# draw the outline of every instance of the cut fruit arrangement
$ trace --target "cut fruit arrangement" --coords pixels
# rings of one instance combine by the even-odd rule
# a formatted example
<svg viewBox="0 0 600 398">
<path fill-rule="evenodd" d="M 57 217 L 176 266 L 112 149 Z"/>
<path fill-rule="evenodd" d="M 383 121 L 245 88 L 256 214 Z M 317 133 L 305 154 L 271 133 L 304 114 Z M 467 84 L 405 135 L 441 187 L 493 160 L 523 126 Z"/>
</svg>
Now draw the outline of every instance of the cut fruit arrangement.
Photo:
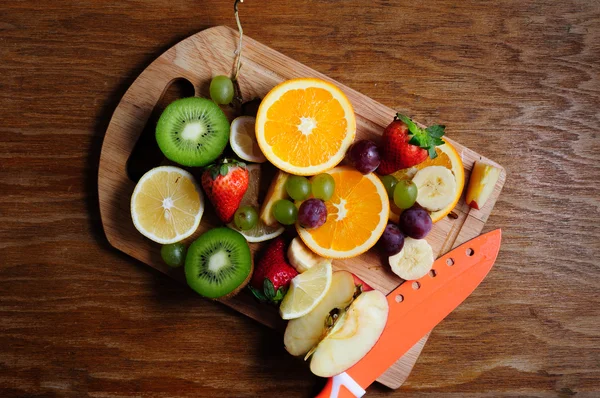
<svg viewBox="0 0 600 398">
<path fill-rule="evenodd" d="M 310 358 L 310 368 L 317 376 L 328 377 L 344 371 L 360 360 L 377 342 L 386 324 L 388 313 L 387 298 L 347 271 L 334 271 L 333 260 L 355 257 L 374 249 L 386 256 L 386 267 L 405 281 L 426 276 L 434 263 L 434 253 L 426 238 L 434 226 L 455 208 L 463 192 L 465 177 L 461 157 L 449 142 L 444 141 L 445 126 L 422 127 L 400 112 L 382 132 L 381 141 L 355 140 L 356 122 L 352 105 L 341 89 L 319 78 L 290 79 L 272 88 L 260 102 L 255 116 L 241 113 L 237 63 L 233 77 L 215 76 L 210 83 L 210 99 L 194 97 L 177 100 L 166 108 L 156 126 L 156 142 L 166 158 L 188 169 L 166 165 L 149 170 L 138 182 L 131 197 L 131 215 L 136 230 L 161 246 L 162 259 L 169 267 L 183 267 L 187 284 L 200 295 L 212 299 L 228 299 L 246 288 L 263 304 L 278 307 L 281 317 L 288 321 L 283 343 L 290 354 Z M 473 171 L 466 196 L 468 205 L 480 210 L 492 192 L 500 171 L 491 165 L 477 163 Z M 223 224 L 205 232 L 192 242 L 185 241 L 196 232 L 205 211 L 214 213 Z M 230 122 L 220 106 L 233 104 L 239 115 Z M 268 175 L 274 175 L 263 197 L 262 188 Z M 251 250 L 251 245 L 266 242 L 260 250 Z M 204 197 L 211 203 L 205 210 Z"/>
</svg>

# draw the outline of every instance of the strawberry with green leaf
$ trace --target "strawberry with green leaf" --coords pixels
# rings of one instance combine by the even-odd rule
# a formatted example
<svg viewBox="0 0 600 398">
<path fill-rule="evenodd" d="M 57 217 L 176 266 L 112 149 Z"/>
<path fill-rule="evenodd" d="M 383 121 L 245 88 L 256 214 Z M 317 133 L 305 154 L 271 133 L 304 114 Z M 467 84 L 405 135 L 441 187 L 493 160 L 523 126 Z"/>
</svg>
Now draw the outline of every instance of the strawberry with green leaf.
<svg viewBox="0 0 600 398">
<path fill-rule="evenodd" d="M 285 256 L 287 244 L 283 238 L 279 237 L 270 242 L 269 244 L 260 255 L 255 268 L 249 287 L 253 294 L 262 302 L 267 302 L 275 304 L 279 304 L 284 297 L 291 281 L 298 273 L 287 261 Z"/>
<path fill-rule="evenodd" d="M 202 178 L 202 186 L 208 198 L 213 205 L 219 218 L 226 223 L 231 222 L 249 185 L 249 173 L 244 163 L 229 159 L 225 159 L 219 163 L 207 167 L 203 173 Z"/>
<path fill-rule="evenodd" d="M 383 132 L 381 147 L 382 159 L 377 171 L 381 175 L 385 175 L 390 174 L 402 169 L 414 166 L 424 161 L 429 157 L 433 159 L 437 157 L 435 147 L 445 144 L 441 137 L 443 137 L 445 130 L 445 126 L 441 125 L 434 125 L 424 129 L 415 124 L 410 118 L 399 113 Z"/>
</svg>

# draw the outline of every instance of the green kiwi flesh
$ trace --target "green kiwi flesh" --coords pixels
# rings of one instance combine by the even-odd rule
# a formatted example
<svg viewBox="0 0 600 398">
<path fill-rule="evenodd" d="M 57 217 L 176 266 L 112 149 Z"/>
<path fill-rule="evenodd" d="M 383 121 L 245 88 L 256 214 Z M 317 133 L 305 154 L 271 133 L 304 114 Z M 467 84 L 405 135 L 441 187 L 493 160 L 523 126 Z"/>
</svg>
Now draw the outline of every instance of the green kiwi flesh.
<svg viewBox="0 0 600 398">
<path fill-rule="evenodd" d="M 250 280 L 253 268 L 251 253 L 245 238 L 239 233 L 224 226 L 207 231 L 191 244 L 188 250 L 185 262 L 185 273 L 187 282 L 190 287 L 202 296 L 214 299 L 231 297 L 241 290 Z"/>
<path fill-rule="evenodd" d="M 185 166 L 204 166 L 213 162 L 223 151 L 229 141 L 230 123 L 225 115 L 218 105 L 208 99 L 196 97 L 190 97 L 177 100 L 168 105 L 159 118 L 156 129 L 156 138 L 159 148 L 168 159 Z"/>
</svg>

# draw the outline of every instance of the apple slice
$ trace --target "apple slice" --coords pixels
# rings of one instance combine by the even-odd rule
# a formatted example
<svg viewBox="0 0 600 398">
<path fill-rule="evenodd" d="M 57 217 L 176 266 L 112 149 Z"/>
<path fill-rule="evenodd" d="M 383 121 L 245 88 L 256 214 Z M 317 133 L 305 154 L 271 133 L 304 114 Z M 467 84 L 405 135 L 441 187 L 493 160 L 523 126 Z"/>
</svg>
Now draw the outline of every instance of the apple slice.
<svg viewBox="0 0 600 398">
<path fill-rule="evenodd" d="M 477 209 L 481 209 L 484 205 L 493 191 L 501 170 L 498 168 L 476 160 L 471 174 L 466 195 L 466 203 L 471 207 Z"/>
<path fill-rule="evenodd" d="M 277 201 L 288 197 L 285 187 L 285 183 L 290 175 L 280 170 L 279 170 L 270 185 L 266 196 L 260 211 L 260 219 L 268 226 L 274 226 L 279 224 L 272 213 L 273 204 Z"/>
<path fill-rule="evenodd" d="M 353 275 L 349 272 L 345 271 L 338 271 L 333 273 L 330 287 L 321 302 L 309 313 L 301 317 L 289 321 L 284 334 L 284 344 L 287 351 L 291 354 L 296 356 L 303 355 L 310 351 L 325 335 L 328 330 L 326 323 L 328 315 L 335 309 L 342 311 L 351 303 L 355 292 L 355 288 Z"/>
<path fill-rule="evenodd" d="M 384 294 L 376 290 L 372 290 L 361 294 L 354 300 L 346 312 L 342 314 L 329 334 L 319 343 L 313 354 L 310 366 L 311 371 L 316 375 L 322 377 L 330 377 L 338 374 L 346 370 L 355 364 L 368 353 L 378 340 L 384 329 L 388 315 L 388 303 Z"/>
</svg>

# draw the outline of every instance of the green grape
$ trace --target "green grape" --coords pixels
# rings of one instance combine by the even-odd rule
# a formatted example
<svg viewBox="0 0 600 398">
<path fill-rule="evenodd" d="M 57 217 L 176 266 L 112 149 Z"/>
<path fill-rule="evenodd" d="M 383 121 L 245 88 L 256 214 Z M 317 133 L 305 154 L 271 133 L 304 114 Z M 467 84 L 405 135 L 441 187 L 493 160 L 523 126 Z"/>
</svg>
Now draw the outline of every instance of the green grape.
<svg viewBox="0 0 600 398">
<path fill-rule="evenodd" d="M 274 203 L 273 208 L 273 214 L 277 221 L 285 225 L 290 225 L 296 222 L 298 210 L 292 202 L 288 200 L 282 199 Z"/>
<path fill-rule="evenodd" d="M 394 202 L 398 208 L 403 209 L 407 209 L 413 206 L 416 200 L 418 192 L 418 188 L 414 182 L 406 180 L 400 180 L 396 185 L 394 189 L 393 198 Z"/>
<path fill-rule="evenodd" d="M 175 268 L 180 266 L 184 264 L 185 260 L 186 254 L 187 249 L 185 245 L 181 243 L 174 243 L 161 246 L 161 256 L 164 262 L 169 266 Z"/>
<path fill-rule="evenodd" d="M 390 199 L 393 198 L 395 186 L 397 185 L 398 181 L 394 176 L 390 175 L 386 175 L 381 177 L 380 178 L 387 192 Z"/>
<path fill-rule="evenodd" d="M 215 103 L 223 105 L 231 103 L 234 95 L 234 89 L 233 84 L 230 78 L 226 76 L 221 75 L 213 78 L 210 84 L 210 94 L 211 98 Z"/>
<path fill-rule="evenodd" d="M 312 178 L 312 188 L 313 196 L 318 199 L 325 201 L 331 199 L 335 190 L 335 182 L 333 178 L 329 173 L 323 173 L 316 176 Z"/>
<path fill-rule="evenodd" d="M 255 227 L 258 221 L 258 213 L 253 207 L 249 205 L 245 205 L 240 207 L 235 213 L 234 218 L 234 223 L 239 229 L 244 231 L 249 230 Z"/>
<path fill-rule="evenodd" d="M 305 199 L 310 195 L 311 189 L 311 184 L 307 178 L 300 176 L 292 175 L 287 179 L 285 187 L 288 194 L 293 200 L 301 201 Z"/>
</svg>

